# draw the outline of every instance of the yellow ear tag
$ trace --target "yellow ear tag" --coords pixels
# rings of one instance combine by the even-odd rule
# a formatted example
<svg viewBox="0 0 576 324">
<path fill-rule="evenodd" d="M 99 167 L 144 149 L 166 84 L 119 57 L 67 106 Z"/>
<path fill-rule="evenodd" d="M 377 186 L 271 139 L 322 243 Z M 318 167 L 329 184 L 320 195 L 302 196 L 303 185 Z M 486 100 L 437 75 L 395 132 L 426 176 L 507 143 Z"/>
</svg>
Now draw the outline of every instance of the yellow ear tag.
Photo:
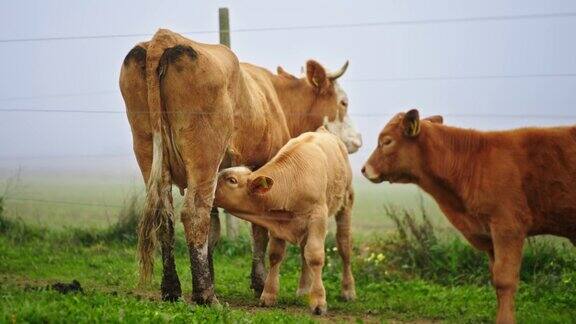
<svg viewBox="0 0 576 324">
<path fill-rule="evenodd" d="M 420 122 L 417 120 L 416 120 L 412 122 L 411 133 L 412 136 L 415 136 L 419 134 L 420 130 Z"/>
<path fill-rule="evenodd" d="M 312 78 L 312 84 L 316 87 L 318 87 L 318 83 L 316 79 L 314 78 Z"/>
<path fill-rule="evenodd" d="M 263 188 L 268 188 L 268 184 L 266 179 L 265 177 L 261 177 L 261 183 L 260 183 Z"/>
</svg>

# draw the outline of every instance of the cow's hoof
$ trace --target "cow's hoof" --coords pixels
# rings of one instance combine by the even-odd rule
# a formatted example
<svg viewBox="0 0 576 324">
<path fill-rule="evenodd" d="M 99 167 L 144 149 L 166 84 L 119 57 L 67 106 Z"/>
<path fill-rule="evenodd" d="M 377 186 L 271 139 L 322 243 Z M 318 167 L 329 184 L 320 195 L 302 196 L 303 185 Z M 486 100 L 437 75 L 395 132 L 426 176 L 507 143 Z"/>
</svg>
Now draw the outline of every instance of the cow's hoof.
<svg viewBox="0 0 576 324">
<path fill-rule="evenodd" d="M 162 301 L 171 302 L 175 302 L 179 300 L 181 296 L 178 294 L 172 294 L 168 293 L 168 294 L 163 293 L 162 296 Z"/>
<path fill-rule="evenodd" d="M 194 294 L 193 299 L 196 304 L 201 305 L 213 306 L 220 305 L 220 304 L 216 296 L 213 291 L 214 290 L 210 290 L 210 292 L 198 294 Z"/>
<path fill-rule="evenodd" d="M 317 305 L 319 306 L 312 307 L 312 309 L 311 310 L 313 315 L 319 315 L 317 316 L 325 315 L 327 312 L 327 306 L 325 305 Z"/>
<path fill-rule="evenodd" d="M 352 301 L 356 299 L 356 294 L 354 290 L 349 290 L 351 291 L 342 291 L 341 298 L 342 300 L 347 302 L 348 301 Z"/>
<path fill-rule="evenodd" d="M 163 301 L 174 302 L 180 299 L 182 294 L 181 292 L 180 285 L 178 285 L 175 287 L 171 288 L 167 288 L 163 285 L 161 290 L 161 294 L 162 298 Z"/>
<path fill-rule="evenodd" d="M 262 293 L 260 297 L 260 305 L 265 307 L 269 307 L 275 305 L 277 300 L 277 296 L 269 293 Z"/>
<path fill-rule="evenodd" d="M 264 280 L 262 280 L 259 278 L 252 278 L 251 287 L 253 289 L 255 297 L 257 298 L 261 296 L 263 292 L 264 288 Z"/>
</svg>

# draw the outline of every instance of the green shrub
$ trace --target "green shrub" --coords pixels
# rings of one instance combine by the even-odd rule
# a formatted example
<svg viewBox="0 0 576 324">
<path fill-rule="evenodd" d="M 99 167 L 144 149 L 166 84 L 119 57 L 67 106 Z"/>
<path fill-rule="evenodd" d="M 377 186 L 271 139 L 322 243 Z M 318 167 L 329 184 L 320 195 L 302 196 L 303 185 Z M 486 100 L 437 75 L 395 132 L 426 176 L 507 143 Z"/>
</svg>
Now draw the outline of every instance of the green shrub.
<svg viewBox="0 0 576 324">
<path fill-rule="evenodd" d="M 399 276 L 421 278 L 445 285 L 453 285 L 470 284 L 485 285 L 490 283 L 490 274 L 488 268 L 488 259 L 484 252 L 477 251 L 455 234 L 442 232 L 435 228 L 423 207 L 419 213 L 386 206 L 385 212 L 387 217 L 391 218 L 395 225 L 395 233 L 374 239 L 364 247 L 363 256 L 358 259 L 358 267 L 370 280 L 381 280 Z M 523 282 L 543 287 L 556 287 L 560 289 L 574 289 L 576 285 L 576 252 L 574 248 L 565 243 L 560 243 L 556 240 L 532 239 L 526 241 L 520 277 Z"/>
</svg>

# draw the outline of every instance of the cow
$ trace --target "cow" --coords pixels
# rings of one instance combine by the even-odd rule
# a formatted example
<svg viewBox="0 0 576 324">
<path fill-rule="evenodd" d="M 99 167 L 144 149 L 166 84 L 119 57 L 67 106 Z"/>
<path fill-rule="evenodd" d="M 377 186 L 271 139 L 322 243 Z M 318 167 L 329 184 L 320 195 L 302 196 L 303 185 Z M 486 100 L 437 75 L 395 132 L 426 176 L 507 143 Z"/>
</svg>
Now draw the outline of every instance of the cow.
<svg viewBox="0 0 576 324">
<path fill-rule="evenodd" d="M 488 132 L 445 126 L 441 115 L 420 120 L 418 109 L 394 116 L 379 134 L 378 145 L 363 167 L 362 174 L 375 184 L 384 181 L 416 184 L 433 197 L 449 220 L 463 235 L 472 246 L 488 254 L 492 283 L 496 290 L 498 304 L 497 323 L 515 323 L 514 297 L 518 284 L 524 241 L 529 236 L 549 234 L 565 237 L 576 243 L 576 141 L 576 127 L 532 128 Z"/>
<path fill-rule="evenodd" d="M 326 295 L 322 280 L 322 270 L 324 263 L 324 245 L 329 217 L 335 215 L 337 226 L 336 234 L 338 250 L 343 261 L 342 296 L 344 300 L 353 300 L 356 295 L 350 260 L 352 245 L 350 232 L 351 214 L 353 203 L 352 174 L 345 145 L 335 136 L 322 127 L 319 131 L 304 133 L 288 142 L 272 160 L 254 172 L 245 167 L 235 167 L 222 170 L 219 174 L 214 205 L 224 208 L 233 215 L 268 229 L 270 234 L 269 253 L 270 268 L 260 300 L 263 307 L 275 304 L 279 288 L 279 269 L 285 254 L 286 241 L 301 246 L 302 267 L 297 295 L 310 294 L 310 308 L 313 314 L 319 315 L 327 313 Z"/>
<path fill-rule="evenodd" d="M 270 160 L 289 139 L 305 132 L 314 130 L 324 123 L 338 134 L 351 154 L 361 146 L 361 137 L 355 130 L 348 116 L 348 97 L 336 80 L 346 72 L 347 63 L 335 73 L 329 73 L 318 61 L 308 60 L 304 77 L 295 77 L 279 67 L 276 75 L 259 66 L 241 62 L 227 46 L 198 43 L 166 29 L 159 29 L 150 41 L 137 44 L 125 57 L 120 74 L 120 87 L 132 133 L 134 152 L 146 185 L 146 203 L 139 225 L 138 253 L 141 284 L 148 282 L 153 270 L 153 254 L 158 241 L 161 249 L 163 269 L 161 292 L 163 300 L 175 300 L 181 297 L 181 285 L 176 271 L 173 252 L 174 238 L 174 223 L 171 187 L 175 184 L 184 198 L 181 216 L 190 257 L 193 286 L 193 300 L 200 304 L 217 303 L 213 283 L 212 251 L 219 233 L 208 233 L 220 227 L 216 209 L 212 207 L 218 169 L 236 165 L 248 165 L 258 168 Z M 264 258 L 268 237 L 264 228 L 253 225 L 253 244 L 252 287 L 258 296 L 263 288 L 265 271 Z"/>
</svg>

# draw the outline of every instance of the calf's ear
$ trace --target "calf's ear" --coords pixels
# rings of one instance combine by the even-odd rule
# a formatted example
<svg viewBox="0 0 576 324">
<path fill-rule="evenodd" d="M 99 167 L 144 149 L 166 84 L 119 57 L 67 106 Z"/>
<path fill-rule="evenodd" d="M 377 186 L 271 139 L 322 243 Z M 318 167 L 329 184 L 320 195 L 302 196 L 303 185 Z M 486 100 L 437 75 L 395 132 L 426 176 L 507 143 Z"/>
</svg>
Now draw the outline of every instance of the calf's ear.
<svg viewBox="0 0 576 324">
<path fill-rule="evenodd" d="M 249 186 L 249 192 L 252 194 L 264 194 L 268 192 L 271 188 L 274 183 L 273 179 L 269 177 L 265 176 L 258 176 L 250 181 Z"/>
<path fill-rule="evenodd" d="M 435 115 L 422 119 L 428 121 L 429 121 L 433 123 L 443 124 L 443 117 L 439 115 Z"/>
<path fill-rule="evenodd" d="M 329 85 L 329 82 L 326 71 L 323 66 L 319 63 L 313 60 L 309 60 L 306 64 L 306 76 L 309 83 L 311 84 L 320 92 L 324 91 Z"/>
<path fill-rule="evenodd" d="M 420 132 L 420 123 L 419 114 L 418 110 L 414 109 L 412 109 L 405 114 L 403 119 L 404 135 L 411 138 L 414 138 L 418 136 Z"/>
</svg>

